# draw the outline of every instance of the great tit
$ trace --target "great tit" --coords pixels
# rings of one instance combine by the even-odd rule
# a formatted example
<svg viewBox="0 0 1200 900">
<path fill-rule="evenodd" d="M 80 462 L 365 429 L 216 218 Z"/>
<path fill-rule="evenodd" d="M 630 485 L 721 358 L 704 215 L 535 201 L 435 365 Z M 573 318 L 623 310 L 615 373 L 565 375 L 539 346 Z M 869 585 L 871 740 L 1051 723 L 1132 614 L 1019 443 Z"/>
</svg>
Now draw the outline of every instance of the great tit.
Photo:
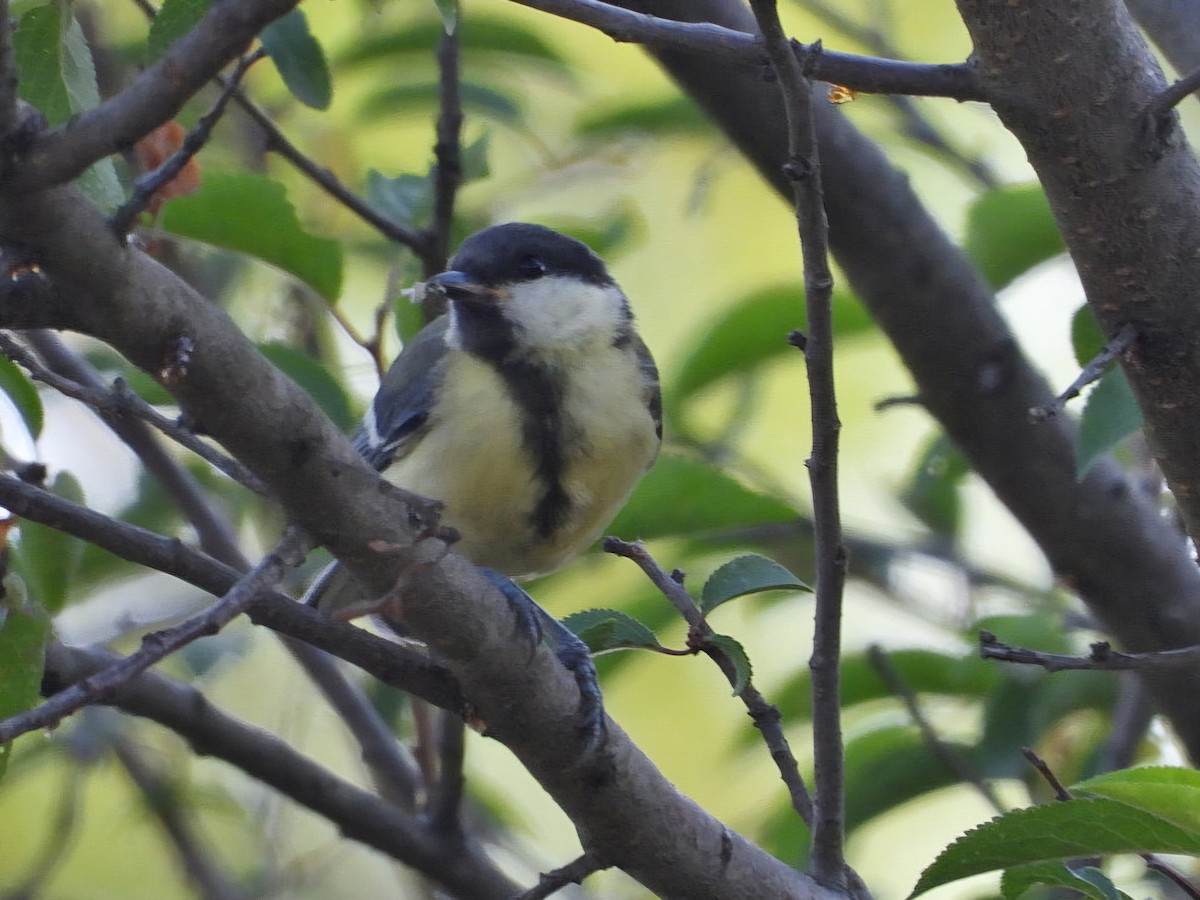
<svg viewBox="0 0 1200 900">
<path fill-rule="evenodd" d="M 590 546 L 617 513 L 658 453 L 662 434 L 659 380 L 653 358 L 635 330 L 629 303 L 599 257 L 579 241 L 539 225 L 512 223 L 486 228 L 465 240 L 444 273 L 425 281 L 422 291 L 442 294 L 448 311 L 420 331 L 407 345 L 386 374 L 353 442 L 361 455 L 395 485 L 444 503 L 442 520 L 462 535 L 454 549 L 484 570 L 537 635 L 550 637 L 564 663 L 576 673 L 585 702 L 595 714 L 600 704 L 585 647 L 506 578 L 522 579 L 556 570 Z M 334 610 L 361 600 L 348 585 L 354 583 L 334 567 L 309 591 L 309 603 Z"/>
</svg>

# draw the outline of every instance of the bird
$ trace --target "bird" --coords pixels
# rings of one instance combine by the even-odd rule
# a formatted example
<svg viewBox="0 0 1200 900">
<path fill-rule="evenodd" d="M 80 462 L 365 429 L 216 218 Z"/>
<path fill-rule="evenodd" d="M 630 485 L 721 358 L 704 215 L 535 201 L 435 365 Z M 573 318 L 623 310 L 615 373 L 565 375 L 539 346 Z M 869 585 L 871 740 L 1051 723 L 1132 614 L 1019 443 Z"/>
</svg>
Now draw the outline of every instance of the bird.
<svg viewBox="0 0 1200 900">
<path fill-rule="evenodd" d="M 464 240 L 444 271 L 415 286 L 414 299 L 443 298 L 447 310 L 407 343 L 386 374 L 352 441 L 358 453 L 393 485 L 442 503 L 442 520 L 461 535 L 453 549 L 485 571 L 540 640 L 549 625 L 558 657 L 581 678 L 595 677 L 585 647 L 512 582 L 556 571 L 591 546 L 615 516 L 658 454 L 662 439 L 662 406 L 658 372 L 651 354 L 636 330 L 630 303 L 598 255 L 580 241 L 539 224 L 509 223 L 487 227 Z M 310 603 L 324 609 L 346 605 L 346 577 L 323 576 L 310 592 Z M 598 690 L 580 684 L 584 699 L 598 697 Z"/>
</svg>

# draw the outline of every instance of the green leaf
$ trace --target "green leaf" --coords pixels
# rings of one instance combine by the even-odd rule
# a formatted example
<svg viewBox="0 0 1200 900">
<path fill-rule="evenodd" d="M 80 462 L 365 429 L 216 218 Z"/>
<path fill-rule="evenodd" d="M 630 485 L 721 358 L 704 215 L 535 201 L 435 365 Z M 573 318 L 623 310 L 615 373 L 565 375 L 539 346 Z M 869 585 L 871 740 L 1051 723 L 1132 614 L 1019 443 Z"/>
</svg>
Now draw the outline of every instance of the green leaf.
<svg viewBox="0 0 1200 900">
<path fill-rule="evenodd" d="M 793 521 L 798 513 L 791 507 L 770 496 L 754 492 L 714 466 L 678 455 L 662 454 L 641 481 L 617 518 L 609 527 L 608 533 L 630 538 L 652 539 L 667 536 L 699 535 L 716 530 L 774 522 Z"/>
<path fill-rule="evenodd" d="M 741 596 L 769 590 L 789 590 L 812 591 L 811 587 L 799 579 L 786 568 L 773 560 L 757 554 L 747 554 L 731 560 L 719 567 L 704 584 L 699 604 L 701 611 L 707 614 L 725 602 Z"/>
<path fill-rule="evenodd" d="M 12 37 L 14 57 L 20 79 L 20 96 L 39 110 L 52 126 L 63 124 L 73 113 L 70 96 L 64 77 L 62 55 L 62 40 L 66 25 L 65 15 L 57 3 L 31 8 L 21 17 Z"/>
<path fill-rule="evenodd" d="M 367 198 L 371 205 L 397 223 L 416 227 L 425 220 L 432 209 L 433 197 L 433 183 L 430 177 L 407 174 L 391 177 L 387 177 L 373 169 L 368 171 L 366 183 Z"/>
<path fill-rule="evenodd" d="M 30 709 L 37 703 L 44 670 L 44 650 L 50 635 L 50 619 L 39 607 L 24 602 L 24 591 L 17 576 L 11 573 L 4 578 L 4 596 L 0 598 L 0 720 Z M 7 746 L 0 746 L 0 778 L 4 773 L 8 757 Z"/>
<path fill-rule="evenodd" d="M 490 169 L 488 156 L 490 147 L 490 133 L 485 131 L 475 140 L 461 149 L 461 161 L 462 178 L 465 183 L 485 179 L 490 173 Z"/>
<path fill-rule="evenodd" d="M 730 659 L 734 666 L 735 672 L 732 688 L 733 695 L 738 696 L 746 689 L 752 676 L 752 666 L 743 646 L 735 639 L 727 635 L 713 634 L 705 640 L 709 645 L 719 648 Z"/>
<path fill-rule="evenodd" d="M 310 356 L 287 345 L 275 342 L 258 344 L 258 349 L 278 368 L 294 381 L 312 397 L 331 420 L 344 432 L 354 427 L 356 420 L 348 397 L 342 387 L 326 368 Z"/>
<path fill-rule="evenodd" d="M 419 113 L 436 108 L 440 101 L 440 86 L 435 82 L 424 82 L 419 84 L 397 85 L 372 93 L 362 105 L 361 112 L 364 117 L 371 118 L 410 113 Z M 496 89 L 471 82 L 462 82 L 460 86 L 460 99 L 465 110 L 510 126 L 518 125 L 521 118 L 521 110 L 514 100 Z"/>
<path fill-rule="evenodd" d="M 207 12 L 211 4 L 211 0 L 164 0 L 151 23 L 147 40 L 146 61 L 151 64 L 156 61 L 179 39 L 189 32 Z"/>
<path fill-rule="evenodd" d="M 1005 900 L 1020 900 L 1032 887 L 1039 886 L 1068 889 L 1092 900 L 1119 900 L 1124 896 L 1101 871 L 1091 867 L 1074 870 L 1059 862 L 1039 862 L 1009 868 L 1001 879 L 1001 893 Z"/>
<path fill-rule="evenodd" d="M 507 68 L 530 63 L 548 63 L 564 75 L 571 75 L 566 57 L 537 33 L 513 22 L 497 18 L 486 18 L 473 15 L 459 30 L 460 53 L 468 66 L 496 56 L 500 64 Z M 348 51 L 338 59 L 339 67 L 381 62 L 398 71 L 411 71 L 418 62 L 432 59 L 432 50 L 439 42 L 444 30 L 441 22 L 429 21 L 406 25 L 403 29 L 355 41 Z M 401 58 L 405 56 L 416 56 L 411 60 Z M 516 61 L 512 57 L 524 57 Z"/>
<path fill-rule="evenodd" d="M 849 831 L 915 798 L 958 782 L 958 777 L 945 763 L 934 755 L 915 727 L 907 726 L 889 726 L 870 731 L 847 741 L 845 755 L 846 779 L 846 827 Z M 970 753 L 970 748 L 950 742 L 951 748 L 965 755 Z"/>
<path fill-rule="evenodd" d="M 14 569 L 22 575 L 32 600 L 44 608 L 53 616 L 67 605 L 69 594 L 84 548 L 82 541 L 63 532 L 28 520 L 22 520 L 20 524 L 20 539 L 12 554 Z M 83 491 L 75 477 L 66 471 L 59 473 L 51 486 L 52 493 L 77 503 L 83 503 Z"/>
<path fill-rule="evenodd" d="M 174 199 L 162 209 L 162 222 L 164 229 L 175 234 L 252 256 L 290 273 L 307 284 L 328 301 L 335 302 L 340 292 L 342 280 L 342 254 L 338 242 L 313 236 L 302 228 L 282 184 L 259 175 L 207 173 L 198 193 Z"/>
<path fill-rule="evenodd" d="M 96 106 L 100 101 L 99 91 L 93 58 L 82 29 L 77 20 L 72 16 L 64 17 L 64 28 L 62 38 L 62 74 L 72 112 L 78 113 Z"/>
<path fill-rule="evenodd" d="M 711 134 L 711 123 L 699 110 L 694 102 L 678 93 L 665 99 L 648 101 L 640 101 L 586 114 L 576 125 L 575 130 L 577 136 L 611 138 L 614 132 L 637 132 L 661 136 L 671 134 Z"/>
<path fill-rule="evenodd" d="M 1071 338 L 1075 359 L 1081 368 L 1087 366 L 1104 348 L 1107 342 L 1090 307 L 1086 303 L 1077 309 L 1072 318 L 1071 329 Z"/>
<path fill-rule="evenodd" d="M 994 819 L 965 834 L 944 850 L 922 874 L 911 896 L 918 895 L 940 885 L 985 872 L 1036 862 L 1119 853 L 1147 852 L 1200 854 L 1200 832 L 1180 827 L 1161 817 L 1118 801 L 1105 798 L 1083 798 L 1014 811 Z"/>
<path fill-rule="evenodd" d="M 1076 447 L 1077 478 L 1082 480 L 1095 462 L 1124 439 L 1138 430 L 1142 424 L 1141 413 L 1124 371 L 1116 365 L 1105 372 L 1088 395 L 1081 418 Z"/>
<path fill-rule="evenodd" d="M 788 333 L 807 324 L 803 293 L 796 285 L 778 285 L 756 291 L 740 299 L 719 318 L 707 326 L 703 335 L 696 340 L 670 391 L 678 401 L 721 379 L 734 374 L 746 374 L 772 359 L 787 354 L 800 356 L 787 342 Z M 846 292 L 835 290 L 833 301 L 834 330 L 842 338 L 868 332 L 874 325 L 859 303 Z"/>
<path fill-rule="evenodd" d="M 1040 184 L 999 188 L 979 198 L 968 211 L 966 227 L 965 250 L 991 285 L 999 290 L 1038 263 L 1064 252 L 1064 244 Z"/>
<path fill-rule="evenodd" d="M 437 8 L 442 20 L 442 26 L 446 34 L 454 34 L 458 27 L 461 16 L 460 6 L 458 0 L 433 0 Z"/>
<path fill-rule="evenodd" d="M 297 8 L 278 19 L 261 32 L 260 39 L 288 89 L 295 98 L 308 107 L 319 110 L 326 110 L 331 104 L 333 89 L 329 67 L 322 47 L 310 30 L 306 16 L 302 9 Z"/>
<path fill-rule="evenodd" d="M 592 654 L 596 655 L 622 649 L 643 649 L 660 650 L 662 646 L 652 631 L 640 622 L 622 612 L 606 609 L 589 609 L 572 614 L 563 619 L 561 623 L 587 644 Z"/>
<path fill-rule="evenodd" d="M 40 436 L 44 421 L 44 412 L 38 391 L 24 371 L 6 357 L 0 356 L 0 390 L 13 402 L 31 436 L 35 440 Z"/>
<path fill-rule="evenodd" d="M 961 519 L 961 484 L 970 472 L 969 463 L 961 452 L 946 435 L 941 434 L 931 440 L 920 457 L 901 497 L 903 505 L 935 534 L 952 539 L 958 536 Z"/>
<path fill-rule="evenodd" d="M 1073 786 L 1073 792 L 1113 799 L 1162 819 L 1196 834 L 1200 834 L 1200 773 L 1192 769 L 1157 766 L 1113 771 L 1081 782 Z"/>
</svg>

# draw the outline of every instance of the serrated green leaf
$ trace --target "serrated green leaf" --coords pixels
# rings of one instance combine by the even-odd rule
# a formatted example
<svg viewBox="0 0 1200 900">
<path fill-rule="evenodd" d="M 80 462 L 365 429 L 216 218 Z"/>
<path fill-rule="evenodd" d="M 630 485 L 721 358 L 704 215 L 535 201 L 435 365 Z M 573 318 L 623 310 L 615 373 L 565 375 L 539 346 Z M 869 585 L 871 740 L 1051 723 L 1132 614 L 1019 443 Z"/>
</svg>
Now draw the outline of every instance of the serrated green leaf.
<svg viewBox="0 0 1200 900">
<path fill-rule="evenodd" d="M 1138 430 L 1142 424 L 1141 413 L 1124 371 L 1115 365 L 1103 375 L 1088 395 L 1081 418 L 1076 445 L 1077 478 L 1082 480 L 1095 462 L 1124 439 Z"/>
<path fill-rule="evenodd" d="M 699 110 L 694 102 L 682 95 L 676 94 L 667 98 L 650 101 L 639 101 L 604 110 L 588 112 L 575 126 L 576 136 L 610 138 L 614 132 L 641 132 L 660 136 L 670 134 L 711 134 L 711 123 Z"/>
<path fill-rule="evenodd" d="M 0 356 L 0 390 L 13 402 L 31 436 L 35 440 L 40 436 L 44 421 L 44 412 L 38 391 L 24 371 L 6 357 Z"/>
<path fill-rule="evenodd" d="M 295 8 L 262 31 L 259 37 L 288 89 L 295 98 L 308 107 L 319 110 L 326 110 L 331 103 L 333 90 L 331 74 L 322 46 L 312 33 L 303 10 Z"/>
<path fill-rule="evenodd" d="M 1200 833 L 1180 827 L 1156 815 L 1107 798 L 1080 798 L 1011 812 L 996 818 L 963 835 L 944 851 L 922 874 L 911 896 L 916 896 L 935 887 L 977 874 L 1029 863 L 1118 853 L 1147 852 L 1200 854 Z"/>
<path fill-rule="evenodd" d="M 706 640 L 707 644 L 721 649 L 734 665 L 735 675 L 732 686 L 732 692 L 734 696 L 740 695 L 746 688 L 752 676 L 752 667 L 744 648 L 737 640 L 727 635 L 719 634 L 712 634 Z"/>
<path fill-rule="evenodd" d="M 100 100 L 94 61 L 82 29 L 73 15 L 63 19 L 62 48 L 61 54 L 63 79 L 72 111 L 78 113 L 98 105 Z"/>
<path fill-rule="evenodd" d="M 270 342 L 257 345 L 260 352 L 311 396 L 331 420 L 343 431 L 347 431 L 353 427 L 356 421 L 348 396 L 339 383 L 324 366 L 310 356 L 282 343 Z"/>
<path fill-rule="evenodd" d="M 12 37 L 14 57 L 20 79 L 20 96 L 41 112 L 52 126 L 62 124 L 73 114 L 70 97 L 64 77 L 62 55 L 62 40 L 66 24 L 66 17 L 57 3 L 31 8 L 21 17 Z"/>
<path fill-rule="evenodd" d="M 102 209 L 108 211 L 116 209 L 126 198 L 112 158 L 105 158 L 97 162 L 86 170 L 78 177 L 76 184 L 84 194 Z"/>
<path fill-rule="evenodd" d="M 1071 337 L 1075 359 L 1081 368 L 1087 366 L 1104 348 L 1107 342 L 1090 307 L 1085 304 L 1078 308 L 1072 316 Z"/>
<path fill-rule="evenodd" d="M 367 198 L 371 205 L 397 223 L 417 227 L 427 218 L 432 208 L 433 196 L 433 183 L 429 176 L 404 174 L 390 178 L 373 169 L 368 171 L 366 183 Z"/>
<path fill-rule="evenodd" d="M 62 610 L 69 600 L 69 591 L 84 550 L 84 543 L 79 539 L 44 525 L 23 519 L 20 524 L 20 539 L 12 554 L 13 568 L 23 577 L 31 599 L 53 615 Z M 77 479 L 70 472 L 59 472 L 50 488 L 54 494 L 77 503 L 83 503 L 83 491 Z"/>
<path fill-rule="evenodd" d="M 917 462 L 901 497 L 903 505 L 935 534 L 952 539 L 958 536 L 961 519 L 961 490 L 963 481 L 970 471 L 969 463 L 961 452 L 946 435 L 941 434 L 930 440 Z"/>
<path fill-rule="evenodd" d="M 50 635 L 50 619 L 40 608 L 22 601 L 23 590 L 15 581 L 17 577 L 11 573 L 4 578 L 5 597 L 0 598 L 0 720 L 30 709 L 37 703 L 44 670 L 44 649 Z M 4 773 L 8 756 L 7 752 L 0 754 L 0 778 Z"/>
<path fill-rule="evenodd" d="M 799 353 L 786 342 L 789 332 L 806 326 L 806 315 L 802 291 L 796 285 L 779 285 L 760 290 L 739 299 L 716 320 L 706 326 L 703 334 L 692 343 L 692 349 L 669 392 L 677 403 L 716 381 L 734 374 L 742 375 L 781 355 L 790 354 L 799 359 Z M 834 331 L 840 337 L 845 338 L 868 332 L 874 327 L 869 317 L 855 299 L 845 291 L 835 290 L 833 301 Z"/>
<path fill-rule="evenodd" d="M 794 509 L 771 496 L 754 492 L 714 466 L 688 458 L 664 453 L 641 481 L 617 518 L 609 527 L 608 533 L 628 538 L 652 539 L 667 536 L 701 535 L 719 529 L 793 520 L 798 515 Z"/>
<path fill-rule="evenodd" d="M 151 23 L 147 40 L 146 58 L 148 63 L 154 63 L 166 52 L 168 48 L 192 29 L 209 9 L 212 0 L 164 0 Z"/>
<path fill-rule="evenodd" d="M 1020 900 L 1032 887 L 1041 886 L 1069 889 L 1091 900 L 1118 900 L 1122 895 L 1103 873 L 1091 867 L 1074 870 L 1059 862 L 1040 862 L 1008 868 L 1001 879 L 1001 893 L 1005 900 Z"/>
<path fill-rule="evenodd" d="M 972 205 L 967 214 L 965 251 L 993 287 L 1002 288 L 1038 263 L 1064 252 L 1064 245 L 1049 205 L 1040 185 L 1035 184 L 1000 188 L 982 196 Z"/>
<path fill-rule="evenodd" d="M 362 105 L 361 112 L 364 117 L 370 118 L 425 111 L 436 107 L 440 101 L 441 93 L 440 86 L 435 82 L 424 82 L 419 84 L 397 85 L 372 93 Z M 511 126 L 519 124 L 522 112 L 515 101 L 497 89 L 472 82 L 464 82 L 459 85 L 462 105 L 466 111 Z"/>
<path fill-rule="evenodd" d="M 607 609 L 589 609 L 572 614 L 562 620 L 562 624 L 587 644 L 592 654 L 596 655 L 622 649 L 662 649 L 661 645 L 652 631 L 640 622 L 624 613 Z"/>
<path fill-rule="evenodd" d="M 342 288 L 342 253 L 338 242 L 313 236 L 303 229 L 282 185 L 266 177 L 248 174 L 207 173 L 199 191 L 194 194 L 173 199 L 162 211 L 162 226 L 168 232 L 252 256 L 290 273 L 307 284 L 328 301 L 335 302 Z"/>
<path fill-rule="evenodd" d="M 1076 793 L 1109 798 L 1148 813 L 1194 833 L 1200 834 L 1200 771 L 1173 767 L 1155 766 L 1113 771 L 1078 783 L 1071 790 Z"/>
<path fill-rule="evenodd" d="M 707 614 L 722 604 L 734 598 L 768 590 L 789 590 L 812 591 L 811 587 L 799 579 L 786 568 L 773 560 L 757 554 L 747 554 L 731 560 L 719 567 L 704 584 L 699 604 L 702 611 Z"/>
</svg>

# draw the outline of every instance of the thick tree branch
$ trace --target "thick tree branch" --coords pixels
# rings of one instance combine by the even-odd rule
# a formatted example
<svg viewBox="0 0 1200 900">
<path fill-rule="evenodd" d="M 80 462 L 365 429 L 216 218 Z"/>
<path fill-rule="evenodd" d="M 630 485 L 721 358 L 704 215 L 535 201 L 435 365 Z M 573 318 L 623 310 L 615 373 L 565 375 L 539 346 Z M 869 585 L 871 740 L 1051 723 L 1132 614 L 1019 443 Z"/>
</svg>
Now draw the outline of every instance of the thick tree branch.
<svg viewBox="0 0 1200 900">
<path fill-rule="evenodd" d="M 5 156 L 0 175 L 0 187 L 8 196 L 69 182 L 97 161 L 126 148 L 155 127 L 171 119 L 194 94 L 243 52 L 263 28 L 292 9 L 298 0 L 241 0 L 235 3 L 215 3 L 195 27 L 167 51 L 161 59 L 138 75 L 131 84 L 118 94 L 51 131 L 38 136 L 15 158 Z M 9 137 L 0 132 L 0 140 Z"/>
<path fill-rule="evenodd" d="M 906 177 L 890 166 L 879 149 L 854 130 L 843 110 L 817 104 L 818 125 L 831 244 L 837 262 L 910 369 L 924 405 L 966 454 L 974 467 L 1039 544 L 1057 575 L 1077 592 L 1127 650 L 1148 651 L 1200 643 L 1200 573 L 1170 525 L 1112 462 L 1101 460 L 1081 483 L 1076 479 L 1073 425 L 1063 417 L 1035 426 L 1028 422 L 1028 411 L 1049 401 L 1054 394 L 1020 354 L 1013 335 L 995 308 L 992 292 L 916 198 Z M 754 71 L 685 53 L 656 50 L 657 58 L 785 197 L 791 189 L 780 173 L 787 147 L 777 87 L 763 84 Z M 1148 676 L 1156 704 L 1167 713 L 1194 758 L 1200 759 L 1200 673 L 1180 671 Z M 713 21 L 744 32 L 754 28 L 746 9 L 732 0 L 623 0 L 623 5 L 663 17 Z"/>
</svg>

